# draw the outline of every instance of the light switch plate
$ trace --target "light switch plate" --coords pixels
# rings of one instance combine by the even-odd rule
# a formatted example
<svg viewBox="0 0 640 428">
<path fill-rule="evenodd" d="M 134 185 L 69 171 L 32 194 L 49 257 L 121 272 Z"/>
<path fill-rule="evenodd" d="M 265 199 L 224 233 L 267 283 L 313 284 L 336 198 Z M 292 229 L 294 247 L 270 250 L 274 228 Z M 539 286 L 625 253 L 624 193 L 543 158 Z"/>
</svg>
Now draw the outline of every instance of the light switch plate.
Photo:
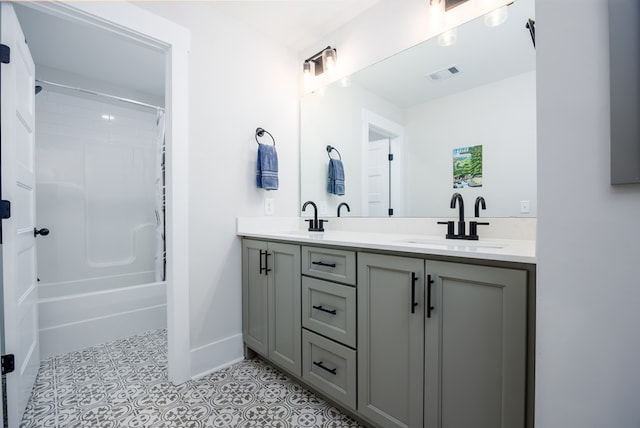
<svg viewBox="0 0 640 428">
<path fill-rule="evenodd" d="M 273 198 L 265 198 L 264 203 L 264 211 L 265 215 L 273 215 L 275 210 L 275 199 Z"/>
</svg>

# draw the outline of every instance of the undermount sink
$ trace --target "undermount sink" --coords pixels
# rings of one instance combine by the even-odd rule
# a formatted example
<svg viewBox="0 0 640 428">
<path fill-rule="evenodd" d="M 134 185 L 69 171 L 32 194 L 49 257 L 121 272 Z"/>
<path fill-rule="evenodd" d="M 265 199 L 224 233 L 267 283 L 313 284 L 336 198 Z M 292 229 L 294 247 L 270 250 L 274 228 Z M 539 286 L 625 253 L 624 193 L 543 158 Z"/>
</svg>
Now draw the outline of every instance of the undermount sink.
<svg viewBox="0 0 640 428">
<path fill-rule="evenodd" d="M 427 246 L 433 246 L 446 248 L 451 247 L 457 247 L 455 248 L 465 247 L 471 249 L 499 249 L 504 248 L 504 246 L 496 243 L 470 240 L 450 240 L 444 239 L 438 240 L 430 239 L 411 238 L 407 239 L 401 240 L 395 242 L 401 243 L 412 244 Z"/>
</svg>

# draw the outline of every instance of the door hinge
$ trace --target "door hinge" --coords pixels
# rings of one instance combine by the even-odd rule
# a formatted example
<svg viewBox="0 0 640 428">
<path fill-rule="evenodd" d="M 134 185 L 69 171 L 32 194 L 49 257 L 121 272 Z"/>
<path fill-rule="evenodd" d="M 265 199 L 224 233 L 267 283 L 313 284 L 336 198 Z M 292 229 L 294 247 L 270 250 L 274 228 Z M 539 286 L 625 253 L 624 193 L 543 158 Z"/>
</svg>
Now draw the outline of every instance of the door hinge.
<svg viewBox="0 0 640 428">
<path fill-rule="evenodd" d="M 389 208 L 388 210 L 388 214 L 389 216 L 393 216 L 394 212 L 394 209 L 393 208 Z"/>
<path fill-rule="evenodd" d="M 388 159 L 389 161 L 393 161 L 394 159 L 394 155 L 390 153 L 389 155 L 388 153 Z"/>
<path fill-rule="evenodd" d="M 0 44 L 0 63 L 9 64 L 10 62 L 10 47 L 6 45 L 2 44 Z"/>
<path fill-rule="evenodd" d="M 13 372 L 15 369 L 15 358 L 14 354 L 7 354 L 1 356 L 1 374 L 4 375 Z"/>
<path fill-rule="evenodd" d="M 6 200 L 0 200 L 0 219 L 7 219 L 11 217 L 11 205 L 10 201 Z"/>
</svg>

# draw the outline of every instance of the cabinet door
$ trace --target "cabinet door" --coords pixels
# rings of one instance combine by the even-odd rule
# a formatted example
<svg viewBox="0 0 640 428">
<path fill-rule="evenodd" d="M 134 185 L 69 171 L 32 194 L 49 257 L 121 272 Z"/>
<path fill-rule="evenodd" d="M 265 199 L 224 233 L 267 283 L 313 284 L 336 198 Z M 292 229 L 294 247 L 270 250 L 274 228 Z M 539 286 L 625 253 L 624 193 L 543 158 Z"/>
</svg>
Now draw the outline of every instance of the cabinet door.
<svg viewBox="0 0 640 428">
<path fill-rule="evenodd" d="M 432 316 L 426 319 L 425 398 L 425 427 L 432 428 L 472 427 L 477 428 L 516 428 L 525 426 L 526 327 L 526 299 L 527 275 L 525 271 L 433 261 L 426 261 L 425 270 L 432 284 L 427 283 L 427 295 L 431 285 Z"/>
<path fill-rule="evenodd" d="M 358 413 L 384 427 L 423 427 L 424 315 L 424 261 L 418 259 L 363 253 L 358 254 L 358 279 L 357 294 L 358 316 Z"/>
<path fill-rule="evenodd" d="M 269 357 L 273 362 L 281 366 L 297 376 L 301 376 L 301 297 L 300 246 L 287 244 L 269 243 L 266 264 L 268 269 L 269 291 L 268 298 L 269 316 L 269 339 L 268 343 Z"/>
<path fill-rule="evenodd" d="M 268 298 L 268 278 L 264 268 L 265 256 L 267 248 L 267 243 L 262 241 L 245 240 L 243 242 L 242 268 L 243 326 L 243 335 L 245 343 L 252 349 L 263 356 L 268 357 Z"/>
</svg>

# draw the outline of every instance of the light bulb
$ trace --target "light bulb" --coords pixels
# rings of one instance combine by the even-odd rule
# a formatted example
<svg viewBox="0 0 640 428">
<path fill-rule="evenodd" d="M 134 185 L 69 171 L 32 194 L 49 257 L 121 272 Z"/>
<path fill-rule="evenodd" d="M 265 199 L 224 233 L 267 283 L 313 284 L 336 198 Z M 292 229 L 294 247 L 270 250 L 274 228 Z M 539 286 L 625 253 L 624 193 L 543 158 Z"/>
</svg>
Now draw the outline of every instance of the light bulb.
<svg viewBox="0 0 640 428">
<path fill-rule="evenodd" d="M 486 14 L 484 18 L 485 25 L 489 27 L 495 27 L 500 25 L 504 23 L 507 19 L 508 15 L 507 6 L 505 5 Z"/>
<path fill-rule="evenodd" d="M 455 27 L 451 29 L 442 33 L 438 36 L 438 43 L 440 46 L 444 46 L 444 47 L 453 45 L 457 40 L 457 30 Z"/>
<path fill-rule="evenodd" d="M 328 48 L 324 50 L 322 55 L 323 57 L 324 67 L 327 72 L 331 72 L 335 70 L 336 66 L 336 50 L 332 48 L 328 47 Z"/>
</svg>

